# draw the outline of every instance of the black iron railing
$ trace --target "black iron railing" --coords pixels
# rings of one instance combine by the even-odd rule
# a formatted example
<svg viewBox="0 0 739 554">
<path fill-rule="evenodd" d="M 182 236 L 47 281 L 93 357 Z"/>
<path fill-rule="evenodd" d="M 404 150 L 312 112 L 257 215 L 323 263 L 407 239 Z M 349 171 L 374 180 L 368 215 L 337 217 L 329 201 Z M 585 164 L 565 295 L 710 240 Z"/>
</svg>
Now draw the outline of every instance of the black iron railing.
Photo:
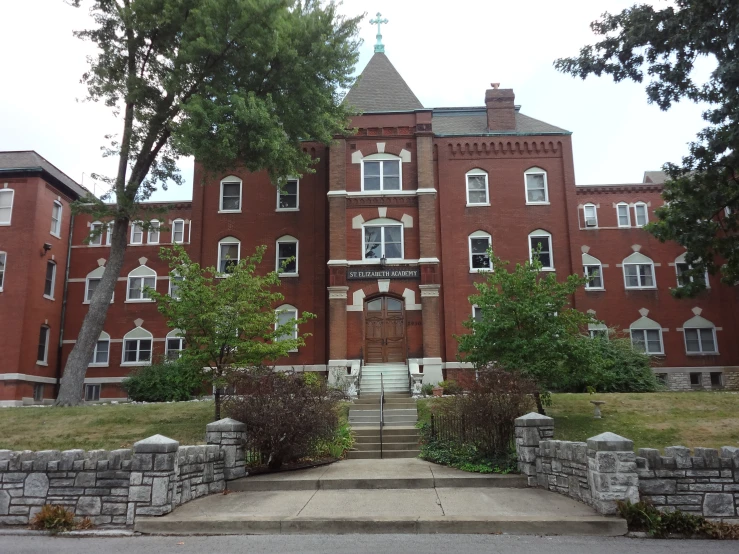
<svg viewBox="0 0 739 554">
<path fill-rule="evenodd" d="M 383 438 L 384 416 L 384 388 L 383 373 L 380 374 L 381 380 L 380 403 L 380 458 L 383 459 Z"/>
</svg>

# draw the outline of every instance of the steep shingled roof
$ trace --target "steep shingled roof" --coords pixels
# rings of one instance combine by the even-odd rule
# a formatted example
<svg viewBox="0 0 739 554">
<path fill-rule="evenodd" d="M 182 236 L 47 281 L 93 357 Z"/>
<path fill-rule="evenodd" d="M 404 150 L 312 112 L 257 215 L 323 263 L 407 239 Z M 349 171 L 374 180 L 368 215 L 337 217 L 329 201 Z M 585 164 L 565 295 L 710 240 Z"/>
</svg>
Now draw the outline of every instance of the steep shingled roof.
<svg viewBox="0 0 739 554">
<path fill-rule="evenodd" d="M 41 156 L 36 151 L 6 151 L 0 153 L 0 172 L 4 171 L 7 172 L 15 170 L 20 171 L 25 171 L 38 170 L 43 171 L 60 182 L 68 188 L 75 194 L 79 196 L 84 196 L 90 192 Z"/>
<path fill-rule="evenodd" d="M 376 52 L 345 97 L 343 103 L 362 113 L 394 111 L 410 111 L 423 108 L 422 104 L 383 52 Z"/>
<path fill-rule="evenodd" d="M 667 179 L 667 174 L 662 171 L 644 171 L 643 183 L 647 183 L 664 184 Z"/>
<path fill-rule="evenodd" d="M 569 131 L 530 117 L 516 111 L 515 115 L 516 125 L 515 131 L 490 133 L 487 128 L 487 113 L 485 107 L 473 108 L 434 108 L 432 124 L 433 132 L 437 135 L 474 135 L 497 134 L 570 134 Z"/>
</svg>

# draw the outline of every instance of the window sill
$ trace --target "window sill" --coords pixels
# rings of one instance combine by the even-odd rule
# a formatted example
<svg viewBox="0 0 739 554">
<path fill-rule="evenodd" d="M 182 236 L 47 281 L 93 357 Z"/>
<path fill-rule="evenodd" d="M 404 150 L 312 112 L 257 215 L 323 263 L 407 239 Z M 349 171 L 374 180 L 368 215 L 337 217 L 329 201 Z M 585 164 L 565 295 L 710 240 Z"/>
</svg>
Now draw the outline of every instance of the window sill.
<svg viewBox="0 0 739 554">
<path fill-rule="evenodd" d="M 46 295 L 45 293 L 42 297 L 48 300 L 54 301 L 55 299 L 54 297 Z"/>
<path fill-rule="evenodd" d="M 105 367 L 109 367 L 109 364 L 107 363 L 103 364 L 99 363 L 95 363 L 93 364 L 89 364 L 88 367 L 93 367 L 98 368 Z"/>
<path fill-rule="evenodd" d="M 278 277 L 283 278 L 295 278 L 299 277 L 299 274 L 297 273 L 278 273 Z"/>
<path fill-rule="evenodd" d="M 0 223 L 0 226 L 11 226 L 11 223 Z"/>
<path fill-rule="evenodd" d="M 128 299 L 123 303 L 154 303 L 156 302 L 152 299 L 143 299 L 139 300 L 133 299 Z"/>
<path fill-rule="evenodd" d="M 392 259 L 386 258 L 386 264 L 401 264 L 410 263 L 403 258 L 394 258 Z M 363 264 L 374 265 L 381 265 L 381 260 L 378 258 L 373 258 L 369 259 L 363 258 L 362 261 Z"/>
<path fill-rule="evenodd" d="M 657 287 L 627 287 L 629 286 L 625 287 L 625 290 L 629 291 L 630 290 L 655 291 L 656 289 L 657 291 Z"/>
<path fill-rule="evenodd" d="M 470 268 L 469 271 L 470 274 L 483 273 L 491 273 L 493 272 L 493 268 Z"/>
<path fill-rule="evenodd" d="M 132 246 L 142 246 L 145 244 L 141 242 L 139 243 L 137 243 L 131 242 L 127 245 Z"/>
<path fill-rule="evenodd" d="M 50 232 L 50 235 L 56 238 L 61 240 L 61 235 L 53 233 L 54 232 Z"/>
<path fill-rule="evenodd" d="M 492 205 L 488 202 L 489 203 L 469 203 L 469 201 L 466 205 L 466 207 L 488 207 Z"/>
<path fill-rule="evenodd" d="M 35 365 L 44 366 L 48 367 L 48 362 L 41 361 L 37 361 Z"/>
<path fill-rule="evenodd" d="M 710 356 L 716 356 L 720 355 L 719 352 L 686 352 L 686 355 L 689 356 L 701 357 Z"/>
<path fill-rule="evenodd" d="M 122 367 L 143 366 L 147 366 L 151 365 L 151 361 L 147 361 L 143 362 L 123 362 L 120 364 Z"/>
<path fill-rule="evenodd" d="M 297 212 L 301 210 L 298 208 L 276 208 L 275 211 L 278 212 Z"/>
<path fill-rule="evenodd" d="M 237 213 L 242 213 L 242 210 L 238 209 L 240 210 L 220 210 L 216 213 L 222 214 Z"/>
<path fill-rule="evenodd" d="M 587 288 L 587 286 L 584 290 L 587 292 L 605 292 L 606 289 L 604 288 Z"/>
<path fill-rule="evenodd" d="M 526 205 L 551 205 L 549 201 L 543 202 L 528 202 L 527 200 Z"/>
<path fill-rule="evenodd" d="M 88 247 L 91 247 L 98 248 L 105 246 L 101 244 L 89 244 L 88 242 Z M 104 245 L 106 246 L 108 246 L 108 245 Z"/>
<path fill-rule="evenodd" d="M 545 272 L 555 272 L 556 270 L 555 268 L 551 267 L 542 267 L 540 271 Z"/>
</svg>

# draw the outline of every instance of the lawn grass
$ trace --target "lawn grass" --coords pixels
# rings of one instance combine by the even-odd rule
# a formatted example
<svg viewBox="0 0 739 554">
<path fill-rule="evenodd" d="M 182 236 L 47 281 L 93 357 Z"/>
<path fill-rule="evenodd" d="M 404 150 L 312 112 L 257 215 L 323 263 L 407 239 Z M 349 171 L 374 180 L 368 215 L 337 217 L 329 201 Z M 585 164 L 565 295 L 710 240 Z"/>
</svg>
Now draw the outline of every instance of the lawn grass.
<svg viewBox="0 0 739 554">
<path fill-rule="evenodd" d="M 547 414 L 555 418 L 555 440 L 583 441 L 602 432 L 609 431 L 633 440 L 635 448 L 663 448 L 667 446 L 683 445 L 692 448 L 697 446 L 719 448 L 723 446 L 739 446 L 739 393 L 725 392 L 665 392 L 661 393 L 587 394 L 552 394 L 552 406 L 546 408 Z M 418 401 L 419 422 L 429 419 L 429 403 L 434 403 L 432 399 Z M 593 407 L 590 400 L 601 400 L 607 402 L 602 408 L 603 417 L 599 420 L 593 418 Z"/>
</svg>

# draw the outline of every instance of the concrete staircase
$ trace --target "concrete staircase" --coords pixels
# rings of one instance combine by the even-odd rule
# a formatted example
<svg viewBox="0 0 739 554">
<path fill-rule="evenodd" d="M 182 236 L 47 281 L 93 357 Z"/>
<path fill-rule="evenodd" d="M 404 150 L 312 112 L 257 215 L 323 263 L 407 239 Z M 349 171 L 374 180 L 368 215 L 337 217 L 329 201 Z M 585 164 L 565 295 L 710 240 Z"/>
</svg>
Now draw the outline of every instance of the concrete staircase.
<svg viewBox="0 0 739 554">
<path fill-rule="evenodd" d="M 380 393 L 381 374 L 385 393 L 400 392 L 404 392 L 408 396 L 410 391 L 409 384 L 409 374 L 407 365 L 400 363 L 385 363 L 383 364 L 365 364 L 362 368 L 362 372 L 360 384 L 360 392 L 362 396 Z"/>
<path fill-rule="evenodd" d="M 418 457 L 419 451 L 418 431 L 415 426 L 417 419 L 417 411 L 415 401 L 410 397 L 408 392 L 385 392 L 384 423 L 381 436 L 380 429 L 380 394 L 364 394 L 354 402 L 349 412 L 349 421 L 352 427 L 355 440 L 354 448 L 346 454 L 348 459 L 412 458 Z"/>
</svg>

